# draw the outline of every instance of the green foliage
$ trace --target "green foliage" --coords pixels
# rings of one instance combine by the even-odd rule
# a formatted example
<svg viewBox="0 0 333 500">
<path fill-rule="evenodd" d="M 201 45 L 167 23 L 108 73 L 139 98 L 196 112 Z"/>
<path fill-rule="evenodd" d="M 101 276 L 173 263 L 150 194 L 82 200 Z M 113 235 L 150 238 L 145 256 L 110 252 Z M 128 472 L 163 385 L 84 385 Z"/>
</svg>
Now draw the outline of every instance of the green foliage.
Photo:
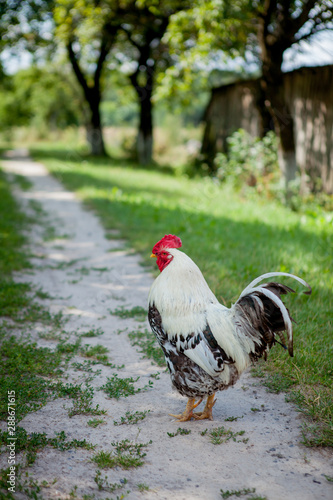
<svg viewBox="0 0 333 500">
<path fill-rule="evenodd" d="M 94 416 L 105 414 L 107 413 L 106 410 L 99 409 L 99 404 L 95 405 L 97 406 L 93 408 L 92 404 L 94 393 L 94 388 L 88 385 L 84 390 L 80 388 L 80 392 L 79 392 L 77 397 L 73 399 L 73 406 L 68 409 L 68 414 L 70 418 L 76 415 L 96 415 Z"/>
<path fill-rule="evenodd" d="M 121 397 L 127 397 L 135 394 L 152 387 L 153 383 L 150 381 L 142 388 L 135 388 L 134 383 L 138 381 L 140 377 L 133 379 L 132 377 L 128 378 L 119 378 L 118 374 L 114 373 L 111 377 L 107 377 L 107 382 L 100 388 L 111 398 L 119 399 Z"/>
<path fill-rule="evenodd" d="M 62 129 L 71 125 L 78 125 L 81 117 L 81 101 L 80 92 L 74 82 L 72 76 L 68 76 L 68 72 L 54 65 L 47 65 L 43 67 L 32 66 L 27 69 L 19 70 L 13 77 L 7 77 L 7 88 L 0 87 L 0 121 L 2 129 L 24 125 L 29 125 L 34 127 L 43 135 L 48 128 L 54 129 L 58 128 Z"/>
<path fill-rule="evenodd" d="M 7 416 L 8 391 L 15 390 L 16 406 L 16 418 L 19 422 L 29 411 L 35 411 L 45 404 L 52 394 L 52 389 L 53 385 L 51 380 L 48 380 L 44 377 L 53 377 L 59 374 L 62 361 L 61 355 L 46 348 L 37 347 L 36 343 L 20 342 L 14 337 L 9 338 L 11 339 L 3 340 L 0 346 L 0 356 L 1 360 L 0 369 L 0 415 L 4 420 Z"/>
<path fill-rule="evenodd" d="M 15 283 L 12 279 L 11 275 L 13 271 L 19 271 L 25 268 L 32 267 L 27 258 L 27 253 L 23 250 L 23 246 L 26 242 L 26 238 L 23 234 L 23 230 L 27 228 L 31 222 L 27 215 L 20 211 L 10 191 L 10 186 L 1 170 L 0 171 L 0 212 L 7 215 L 0 218 L 0 308 L 2 316 L 10 316 L 15 315 L 17 311 L 27 306 L 31 301 L 27 293 L 32 287 L 26 283 Z"/>
<path fill-rule="evenodd" d="M 178 435 L 187 435 L 191 433 L 191 430 L 186 429 L 182 428 L 179 427 L 175 433 L 171 433 L 167 432 L 167 434 L 170 438 L 174 437 Z"/>
<path fill-rule="evenodd" d="M 85 440 L 80 440 L 74 439 L 70 441 L 66 441 L 67 437 L 64 431 L 56 432 L 54 438 L 47 437 L 46 433 L 28 433 L 23 427 L 17 426 L 15 434 L 16 439 L 15 444 L 15 449 L 17 453 L 25 451 L 26 465 L 30 465 L 35 462 L 37 453 L 39 451 L 46 446 L 51 446 L 62 451 L 74 448 L 83 448 L 89 450 L 94 448 L 94 446 Z M 8 445 L 8 431 L 0 431 L 0 445 Z"/>
<path fill-rule="evenodd" d="M 144 461 L 143 459 L 147 454 L 142 450 L 147 447 L 152 441 L 145 443 L 135 443 L 131 442 L 127 439 L 117 442 L 110 443 L 115 449 L 113 452 L 103 451 L 98 452 L 92 459 L 101 469 L 120 467 L 123 469 L 135 468 L 143 465 Z"/>
<path fill-rule="evenodd" d="M 177 96 L 177 100 L 181 100 L 182 104 L 188 106 L 197 101 L 199 95 L 208 88 L 220 86 L 225 80 L 225 74 L 228 77 L 247 73 L 244 65 L 229 70 L 228 63 L 233 57 L 240 56 L 246 57 L 246 51 L 253 41 L 253 35 L 255 28 L 254 17 L 256 17 L 253 3 L 246 0 L 238 0 L 234 2 L 224 2 L 220 0 L 191 1 L 188 10 L 182 10 L 173 16 L 165 37 L 167 43 L 174 62 L 159 78 L 160 87 L 157 94 L 158 99 Z"/>
<path fill-rule="evenodd" d="M 96 428 L 97 426 L 102 424 L 106 424 L 105 420 L 101 419 L 93 418 L 95 419 L 91 419 L 86 423 L 91 427 Z"/>
<path fill-rule="evenodd" d="M 140 306 L 136 306 L 130 309 L 126 309 L 125 307 L 121 306 L 119 307 L 118 307 L 114 310 L 110 310 L 110 314 L 118 316 L 123 319 L 132 318 L 134 318 L 140 321 L 142 321 L 147 318 L 147 313 L 146 309 Z"/>
<path fill-rule="evenodd" d="M 104 479 L 103 479 L 101 475 L 101 471 L 98 470 L 94 479 L 100 491 L 102 490 L 107 491 L 112 493 L 117 490 L 123 488 L 127 483 L 128 482 L 126 478 L 122 479 L 120 483 L 109 483 L 109 482 L 106 475 Z M 125 498 L 126 494 L 121 494 L 121 497 L 117 496 L 117 500 L 121 500 Z M 126 492 L 129 493 L 129 491 Z"/>
<path fill-rule="evenodd" d="M 99 328 L 93 328 L 84 333 L 81 334 L 81 337 L 96 337 L 104 334 L 103 329 L 102 331 L 101 327 L 97 327 Z"/>
<path fill-rule="evenodd" d="M 94 346 L 89 346 L 91 345 L 87 344 L 82 347 L 81 351 L 81 355 L 86 357 L 95 359 L 99 362 L 103 364 L 108 364 L 108 357 L 105 353 L 109 352 L 108 348 L 102 345 L 98 344 Z"/>
<path fill-rule="evenodd" d="M 215 159 L 215 165 L 217 169 L 217 177 L 223 182 L 231 182 L 235 187 L 239 188 L 246 184 L 253 187 L 260 191 L 264 188 L 263 184 L 267 176 L 277 176 L 279 172 L 277 153 L 277 140 L 276 136 L 273 132 L 269 132 L 263 139 L 251 137 L 245 130 L 241 129 L 232 134 L 227 140 L 228 146 L 228 154 L 218 153 Z"/>
<path fill-rule="evenodd" d="M 245 433 L 245 431 L 239 431 L 235 432 L 230 429 L 227 429 L 223 426 L 210 430 L 210 439 L 212 444 L 217 445 L 224 443 L 232 439 L 235 442 L 240 442 L 247 443 L 249 438 L 237 439 L 238 436 L 243 436 Z"/>
<path fill-rule="evenodd" d="M 256 488 L 242 488 L 244 489 L 236 490 L 220 490 L 222 499 L 227 499 L 233 496 L 237 497 L 238 498 L 243 496 L 247 496 L 256 492 Z M 250 500 L 267 500 L 267 498 L 265 497 L 254 495 L 256 496 L 251 496 L 247 498 Z"/>
<path fill-rule="evenodd" d="M 151 410 L 146 410 L 144 411 L 136 411 L 133 413 L 129 412 L 131 411 L 126 412 L 125 416 L 120 418 L 120 421 L 114 421 L 114 425 L 133 425 L 145 419 L 145 418 L 150 411 Z"/>
</svg>

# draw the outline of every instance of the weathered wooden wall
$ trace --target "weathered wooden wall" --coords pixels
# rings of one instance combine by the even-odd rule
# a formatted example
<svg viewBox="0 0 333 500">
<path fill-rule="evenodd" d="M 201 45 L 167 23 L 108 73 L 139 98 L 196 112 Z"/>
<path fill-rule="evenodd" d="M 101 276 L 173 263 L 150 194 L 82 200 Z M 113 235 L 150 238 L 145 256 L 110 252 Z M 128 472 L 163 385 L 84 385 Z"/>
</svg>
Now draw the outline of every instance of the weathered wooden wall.
<svg viewBox="0 0 333 500">
<path fill-rule="evenodd" d="M 328 193 L 333 193 L 333 65 L 313 68 L 303 68 L 285 74 L 284 81 L 286 99 L 289 106 L 294 124 L 297 163 L 302 174 L 303 184 L 306 178 L 311 190 L 321 189 Z M 260 115 L 256 104 L 259 93 L 259 80 L 248 80 L 221 87 L 213 90 L 211 99 L 206 111 L 205 118 L 206 123 L 202 148 L 203 155 L 210 161 L 214 158 L 217 152 L 226 150 L 227 144 L 226 140 L 236 129 L 243 128 L 253 136 L 261 135 L 261 124 Z"/>
</svg>

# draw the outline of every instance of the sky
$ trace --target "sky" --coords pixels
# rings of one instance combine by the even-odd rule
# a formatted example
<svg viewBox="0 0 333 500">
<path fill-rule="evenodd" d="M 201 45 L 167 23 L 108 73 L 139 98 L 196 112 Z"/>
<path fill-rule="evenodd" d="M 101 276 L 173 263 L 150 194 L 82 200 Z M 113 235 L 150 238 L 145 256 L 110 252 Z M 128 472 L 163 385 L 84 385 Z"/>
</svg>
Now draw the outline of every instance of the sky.
<svg viewBox="0 0 333 500">
<path fill-rule="evenodd" d="M 306 66 L 319 66 L 333 64 L 333 31 L 326 31 L 313 36 L 310 42 L 304 41 L 297 45 L 285 51 L 282 69 L 285 71 L 291 71 L 291 70 Z"/>
</svg>

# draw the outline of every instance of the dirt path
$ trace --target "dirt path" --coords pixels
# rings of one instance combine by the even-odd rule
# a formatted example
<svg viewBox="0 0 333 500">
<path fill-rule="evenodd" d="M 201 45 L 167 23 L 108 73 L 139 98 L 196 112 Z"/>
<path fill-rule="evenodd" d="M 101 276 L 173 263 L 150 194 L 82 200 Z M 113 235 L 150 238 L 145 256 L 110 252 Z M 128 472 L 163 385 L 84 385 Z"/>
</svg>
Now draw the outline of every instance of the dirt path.
<svg viewBox="0 0 333 500">
<path fill-rule="evenodd" d="M 129 341 L 126 332 L 118 333 L 126 328 L 130 331 L 138 328 L 138 322 L 133 319 L 122 319 L 109 313 L 117 307 L 146 306 L 147 296 L 153 278 L 140 265 L 140 257 L 121 248 L 122 241 L 106 239 L 98 217 L 87 211 L 71 192 L 66 191 L 55 179 L 48 175 L 44 167 L 17 153 L 12 158 L 1 162 L 6 171 L 23 175 L 34 184 L 31 190 L 15 193 L 26 208 L 29 200 L 38 200 L 58 234 L 67 236 L 47 242 L 43 241 L 41 227 L 35 226 L 31 239 L 31 251 L 45 258 L 34 260 L 34 275 L 19 275 L 18 279 L 34 282 L 55 298 L 44 300 L 52 312 L 62 311 L 69 320 L 64 327 L 67 332 L 83 332 L 93 328 L 102 328 L 103 336 L 83 339 L 91 345 L 102 344 L 108 348 L 111 362 L 125 367 L 119 370 L 97 364 L 102 373 L 90 382 L 95 389 L 94 403 L 107 410 L 104 424 L 94 428 L 87 425 L 90 416 L 79 415 L 69 418 L 66 408 L 72 405 L 71 400 L 58 399 L 49 403 L 40 410 L 25 417 L 20 424 L 29 432 L 45 432 L 52 437 L 55 432 L 64 431 L 70 439 L 84 439 L 98 446 L 92 451 L 79 449 L 62 451 L 47 447 L 38 453 L 36 462 L 28 469 L 39 482 L 48 481 L 48 488 L 42 488 L 43 499 L 83 498 L 86 494 L 86 499 L 119 498 L 128 490 L 128 500 L 143 498 L 150 500 L 217 500 L 221 498 L 220 490 L 239 490 L 256 488 L 255 495 L 272 500 L 291 499 L 298 500 L 331 499 L 333 495 L 332 483 L 328 482 L 324 475 L 332 476 L 332 455 L 327 452 L 308 449 L 300 444 L 301 419 L 291 406 L 285 403 L 284 396 L 267 393 L 265 389 L 257 385 L 258 381 L 246 375 L 231 389 L 219 395 L 214 410 L 215 421 L 176 423 L 167 413 L 181 413 L 186 401 L 171 389 L 169 375 L 148 360 L 142 358 Z M 148 443 L 144 466 L 128 470 L 118 469 L 102 470 L 102 477 L 107 477 L 109 483 L 128 481 L 124 488 L 113 493 L 98 489 L 95 480 L 97 466 L 89 459 L 100 450 L 112 451 L 111 442 L 128 439 L 138 443 Z M 152 381 L 152 388 L 125 398 L 109 399 L 104 392 L 96 390 L 115 372 L 121 377 L 141 377 L 134 386 L 143 387 Z M 210 430 L 222 426 L 234 433 L 246 431 L 220 445 L 211 444 Z M 128 411 L 134 412 L 150 410 L 145 419 L 134 425 L 113 425 Z M 40 338 L 41 328 L 38 324 L 34 334 L 40 346 L 56 346 L 55 342 Z M 83 374 L 70 368 L 68 381 L 80 383 Z M 175 433 L 179 427 L 191 430 L 190 434 L 171 437 L 166 433 Z M 150 488 L 142 493 L 138 486 L 143 483 Z M 159 379 L 151 378 L 159 371 Z"/>
</svg>

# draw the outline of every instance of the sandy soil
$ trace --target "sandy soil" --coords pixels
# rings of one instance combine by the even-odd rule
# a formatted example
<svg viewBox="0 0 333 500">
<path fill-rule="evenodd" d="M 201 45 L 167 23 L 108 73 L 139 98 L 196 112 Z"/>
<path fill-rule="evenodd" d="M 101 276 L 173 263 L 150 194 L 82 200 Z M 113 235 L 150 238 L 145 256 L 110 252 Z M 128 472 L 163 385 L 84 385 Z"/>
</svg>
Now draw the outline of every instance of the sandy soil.
<svg viewBox="0 0 333 500">
<path fill-rule="evenodd" d="M 33 189 L 24 192 L 17 190 L 16 195 L 23 206 L 28 210 L 28 200 L 37 200 L 47 215 L 48 222 L 57 228 L 57 233 L 66 237 L 44 242 L 42 226 L 35 226 L 31 236 L 31 252 L 44 258 L 34 258 L 35 274 L 18 274 L 17 279 L 31 282 L 41 287 L 54 298 L 42 301 L 54 312 L 61 311 L 69 319 L 65 327 L 66 332 L 81 332 L 100 327 L 104 332 L 103 336 L 83 339 L 91 345 L 102 344 L 109 349 L 111 363 L 126 366 L 119 370 L 99 365 L 102 371 L 90 384 L 96 389 L 106 382 L 106 378 L 116 372 L 121 377 L 140 377 L 135 386 L 142 387 L 153 381 L 153 387 L 141 393 L 117 400 L 108 398 L 103 391 L 95 391 L 94 403 L 107 410 L 104 424 L 92 429 L 87 423 L 91 417 L 79 415 L 69 418 L 67 408 L 72 405 L 71 400 L 57 399 L 36 412 L 28 415 L 19 423 L 29 432 L 46 432 L 50 437 L 64 429 L 69 439 L 86 439 L 97 446 L 95 451 L 77 449 L 63 452 L 47 447 L 38 453 L 37 461 L 29 468 L 29 473 L 40 482 L 47 481 L 49 485 L 41 490 L 44 499 L 84 498 L 115 498 L 129 490 L 127 499 L 168 500 L 216 500 L 221 498 L 220 490 L 240 490 L 246 488 L 256 488 L 256 494 L 271 500 L 290 499 L 298 500 L 333 499 L 332 483 L 328 482 L 324 475 L 332 476 L 332 456 L 329 452 L 305 448 L 300 444 L 302 420 L 297 412 L 286 402 L 283 394 L 275 395 L 269 393 L 247 374 L 234 387 L 219 395 L 214 410 L 214 421 L 194 421 L 180 424 L 167 414 L 182 412 L 186 401 L 172 389 L 168 374 L 142 357 L 130 344 L 126 332 L 118 333 L 126 328 L 130 331 L 138 328 L 138 322 L 133 319 L 122 319 L 109 313 L 117 307 L 146 306 L 148 291 L 153 279 L 140 264 L 140 256 L 122 249 L 122 242 L 118 239 L 107 239 L 97 216 L 85 209 L 75 196 L 50 176 L 42 165 L 30 161 L 23 152 L 17 152 L 2 163 L 6 171 L 25 175 L 33 184 Z M 112 451 L 111 442 L 127 439 L 140 443 L 153 442 L 148 446 L 144 466 L 130 470 L 114 469 L 102 470 L 102 477 L 107 477 L 110 484 L 126 478 L 128 482 L 123 489 L 112 493 L 98 489 L 94 480 L 97 468 L 90 458 L 99 450 Z M 221 425 L 235 432 L 246 431 L 243 435 L 220 445 L 211 444 L 208 431 Z M 150 410 L 146 418 L 135 425 L 114 425 L 125 413 Z M 55 342 L 38 337 L 44 330 L 37 324 L 32 334 L 40 346 L 55 347 Z M 82 383 L 82 372 L 69 369 L 67 381 Z M 191 434 L 169 437 L 167 433 L 175 433 L 178 427 L 191 430 Z M 138 487 L 141 482 L 149 486 L 149 491 L 141 492 Z M 6 466 L 6 456 L 1 456 L 0 467 Z M 157 380 L 150 377 L 158 372 L 162 372 Z M 231 417 L 239 417 L 233 421 L 225 421 Z M 71 265 L 59 266 L 61 262 Z"/>
</svg>

